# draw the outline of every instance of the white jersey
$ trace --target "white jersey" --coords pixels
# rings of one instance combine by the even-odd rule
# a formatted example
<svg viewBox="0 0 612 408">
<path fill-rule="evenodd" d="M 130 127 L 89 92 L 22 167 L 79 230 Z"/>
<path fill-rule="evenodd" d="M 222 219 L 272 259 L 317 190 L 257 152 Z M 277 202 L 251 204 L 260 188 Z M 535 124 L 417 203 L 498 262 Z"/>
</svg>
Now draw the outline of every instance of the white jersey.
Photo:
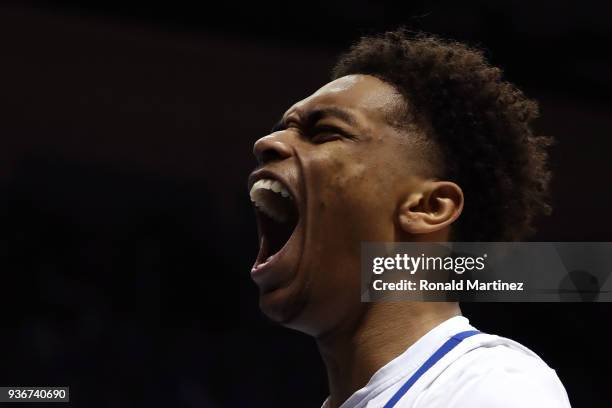
<svg viewBox="0 0 612 408">
<path fill-rule="evenodd" d="M 431 330 L 400 355 L 378 370 L 365 387 L 357 391 L 342 404 L 340 408 L 382 408 L 400 389 L 413 375 L 416 380 L 393 406 L 399 408 L 569 408 L 570 404 L 565 390 L 556 373 L 532 351 L 516 342 L 499 336 L 481 333 L 465 338 L 425 371 L 421 368 L 425 362 L 456 334 L 475 330 L 465 317 L 458 316 L 447 320 Z M 327 399 L 321 408 L 329 408 Z"/>
</svg>

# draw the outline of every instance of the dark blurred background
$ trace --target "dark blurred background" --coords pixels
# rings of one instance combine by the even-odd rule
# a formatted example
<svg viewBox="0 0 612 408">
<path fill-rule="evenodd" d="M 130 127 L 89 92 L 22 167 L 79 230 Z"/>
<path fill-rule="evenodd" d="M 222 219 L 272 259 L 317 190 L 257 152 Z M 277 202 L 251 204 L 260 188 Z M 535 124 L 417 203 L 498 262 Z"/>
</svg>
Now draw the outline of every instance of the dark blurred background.
<svg viewBox="0 0 612 408">
<path fill-rule="evenodd" d="M 85 7 L 75 2 L 4 2 L 0 7 L 0 262 L 2 295 L 0 299 L 0 385 L 70 385 L 73 407 L 319 407 L 326 395 L 325 374 L 312 339 L 269 323 L 257 309 L 257 291 L 248 276 L 257 248 L 255 227 L 246 190 L 246 176 L 254 164 L 250 147 L 256 138 L 264 136 L 285 109 L 326 82 L 336 55 L 359 36 L 402 25 L 458 39 L 485 48 L 490 59 L 504 68 L 508 78 L 541 102 L 542 117 L 536 130 L 558 139 L 552 155 L 554 214 L 541 222 L 536 241 L 610 241 L 612 121 L 610 95 L 612 91 L 611 14 L 607 3 L 542 1 L 405 2 L 346 0 L 321 3 L 219 3 L 92 1 Z M 609 407 L 610 364 L 610 304 L 465 304 L 464 311 L 479 328 L 514 338 L 540 354 L 560 374 L 574 407 Z"/>
</svg>

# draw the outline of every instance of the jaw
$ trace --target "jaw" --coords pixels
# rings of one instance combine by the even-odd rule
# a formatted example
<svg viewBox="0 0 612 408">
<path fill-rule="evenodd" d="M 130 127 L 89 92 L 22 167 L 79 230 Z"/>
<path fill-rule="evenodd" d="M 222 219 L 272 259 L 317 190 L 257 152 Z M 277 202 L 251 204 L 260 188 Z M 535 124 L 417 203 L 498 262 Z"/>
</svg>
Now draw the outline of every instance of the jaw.
<svg viewBox="0 0 612 408">
<path fill-rule="evenodd" d="M 330 186 L 328 173 L 323 173 L 310 163 L 297 160 L 299 171 L 287 171 L 283 173 L 298 191 L 299 196 L 296 202 L 299 214 L 298 222 L 290 237 L 282 248 L 264 268 L 255 270 L 252 277 L 260 289 L 260 308 L 267 317 L 287 327 L 315 336 L 329 329 L 337 319 L 337 315 L 346 316 L 346 309 L 360 303 L 358 280 L 354 282 L 354 273 L 358 263 L 358 247 L 353 243 L 361 233 L 350 225 L 355 221 L 354 210 L 338 203 L 338 191 L 334 185 Z M 262 218 L 258 218 L 261 245 L 256 267 L 270 255 L 265 247 L 268 243 L 263 232 Z"/>
<path fill-rule="evenodd" d="M 256 215 L 260 245 L 259 251 L 251 272 L 251 277 L 260 289 L 260 308 L 269 318 L 282 324 L 288 324 L 299 312 L 304 284 L 300 266 L 304 253 L 306 230 L 306 214 L 305 195 L 299 183 L 298 172 L 285 169 L 281 172 L 274 171 L 276 167 L 270 167 L 270 169 L 253 173 L 250 179 L 251 189 L 251 198 L 257 208 Z M 270 188 L 266 181 L 263 185 L 269 191 L 253 191 L 262 180 L 275 180 L 282 184 L 283 196 L 278 195 L 278 188 Z"/>
<path fill-rule="evenodd" d="M 253 274 L 253 278 L 260 288 L 260 307 L 263 313 L 275 322 L 291 327 L 291 323 L 300 314 L 305 302 L 306 281 L 307 281 L 303 268 L 306 231 L 306 227 L 303 217 L 298 223 L 287 243 L 282 248 L 264 268 L 260 274 Z"/>
</svg>

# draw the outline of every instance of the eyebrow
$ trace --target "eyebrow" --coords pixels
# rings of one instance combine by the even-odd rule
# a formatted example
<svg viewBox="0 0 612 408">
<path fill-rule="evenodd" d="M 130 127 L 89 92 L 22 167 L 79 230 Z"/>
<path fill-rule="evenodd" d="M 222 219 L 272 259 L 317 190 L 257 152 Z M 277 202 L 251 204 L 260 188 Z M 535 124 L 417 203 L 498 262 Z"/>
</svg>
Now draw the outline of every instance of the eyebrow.
<svg viewBox="0 0 612 408">
<path fill-rule="evenodd" d="M 326 108 L 321 108 L 312 110 L 307 112 L 303 115 L 298 115 L 299 121 L 307 127 L 312 126 L 317 122 L 327 117 L 333 117 L 337 118 L 351 126 L 356 126 L 357 122 L 353 114 L 341 108 L 335 107 L 328 107 Z M 272 129 L 272 132 L 274 132 L 286 129 L 287 126 L 285 122 L 286 119 L 284 115 Z"/>
</svg>

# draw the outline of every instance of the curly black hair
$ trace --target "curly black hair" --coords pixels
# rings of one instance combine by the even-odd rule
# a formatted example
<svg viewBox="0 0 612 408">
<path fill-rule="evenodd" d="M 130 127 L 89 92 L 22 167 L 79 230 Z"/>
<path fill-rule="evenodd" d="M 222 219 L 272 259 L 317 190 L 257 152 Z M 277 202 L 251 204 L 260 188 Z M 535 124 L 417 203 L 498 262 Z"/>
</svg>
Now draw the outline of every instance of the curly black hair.
<svg viewBox="0 0 612 408">
<path fill-rule="evenodd" d="M 374 76 L 392 85 L 404 98 L 407 106 L 400 110 L 399 122 L 409 126 L 417 124 L 434 142 L 443 162 L 442 177 L 460 185 L 465 195 L 464 211 L 454 226 L 451 239 L 458 241 L 513 241 L 523 239 L 534 231 L 533 222 L 535 216 L 550 213 L 550 207 L 547 201 L 550 177 L 547 149 L 553 139 L 532 134 L 531 124 L 538 114 L 538 104 L 502 78 L 501 70 L 488 64 L 482 51 L 458 42 L 446 40 L 427 34 L 400 29 L 375 36 L 363 37 L 340 58 L 333 70 L 333 79 L 352 74 L 365 74 Z"/>
</svg>

